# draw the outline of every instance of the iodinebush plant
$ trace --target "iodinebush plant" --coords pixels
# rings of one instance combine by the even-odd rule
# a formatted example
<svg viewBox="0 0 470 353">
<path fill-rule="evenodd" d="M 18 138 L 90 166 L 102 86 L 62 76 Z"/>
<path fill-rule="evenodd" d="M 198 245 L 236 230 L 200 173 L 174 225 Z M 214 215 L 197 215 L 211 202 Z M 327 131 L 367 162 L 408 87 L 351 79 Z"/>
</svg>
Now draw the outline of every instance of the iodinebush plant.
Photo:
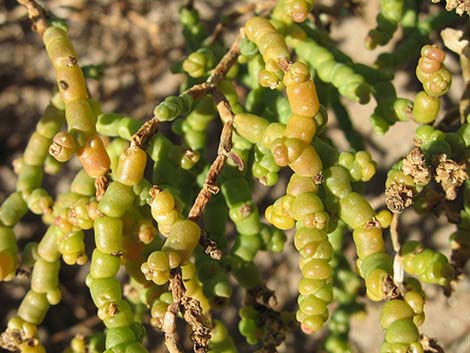
<svg viewBox="0 0 470 353">
<path fill-rule="evenodd" d="M 425 321 L 425 294 L 419 282 L 442 285 L 448 293 L 470 255 L 469 187 L 468 168 L 470 129 L 465 107 L 449 129 L 433 123 L 440 114 L 440 97 L 447 93 L 453 77 L 444 64 L 446 53 L 436 45 L 423 45 L 415 73 L 423 86 L 413 102 L 398 96 L 392 82 L 396 68 L 406 61 L 419 58 L 399 54 L 428 41 L 429 34 L 447 23 L 459 21 L 445 10 L 430 17 L 420 17 L 416 1 L 382 0 L 376 28 L 369 32 L 367 47 L 386 44 L 401 25 L 406 37 L 397 52 L 380 55 L 374 67 L 354 62 L 339 49 L 316 21 L 311 21 L 312 0 L 282 0 L 263 8 L 263 16 L 254 14 L 256 5 L 228 51 L 224 52 L 221 38 L 206 35 L 195 8 L 184 6 L 179 13 L 190 52 L 179 68 L 190 76 L 178 96 L 169 96 L 156 106 L 153 117 L 144 123 L 127 116 L 101 111 L 100 104 L 88 95 L 85 76 L 63 23 L 50 21 L 49 14 L 32 0 L 22 0 L 42 40 L 56 73 L 58 90 L 37 125 L 22 156 L 15 163 L 16 189 L 0 206 L 0 280 L 11 281 L 20 265 L 32 267 L 31 286 L 14 317 L 10 318 L 0 341 L 2 348 L 24 352 L 46 352 L 37 332 L 49 308 L 61 301 L 59 270 L 62 261 L 68 265 L 90 264 L 86 284 L 106 331 L 87 338 L 76 336 L 68 352 L 146 353 L 144 318 L 135 311 L 146 306 L 152 326 L 165 332 L 165 344 L 170 352 L 182 352 L 175 329 L 179 315 L 187 323 L 195 352 L 237 352 L 237 348 L 222 320 L 212 317 L 213 310 L 230 304 L 233 290 L 230 277 L 244 290 L 245 301 L 240 309 L 239 331 L 260 352 L 274 352 L 297 321 L 305 335 L 319 332 L 327 321 L 330 334 L 323 347 L 328 352 L 351 352 L 348 341 L 349 317 L 362 308 L 356 300 L 363 282 L 369 299 L 384 303 L 379 321 L 385 335 L 381 353 L 421 353 L 434 349 L 417 328 Z M 332 107 L 342 127 L 353 128 L 339 95 L 365 105 L 373 96 L 377 105 L 371 120 L 376 131 L 383 134 L 392 124 L 412 119 L 421 125 L 416 132 L 416 146 L 388 172 L 384 200 L 389 210 L 375 211 L 360 190 L 375 176 L 377 165 L 366 150 L 338 151 L 328 136 L 328 106 Z M 294 312 L 275 310 L 275 293 L 268 289 L 255 263 L 259 251 L 281 252 L 290 233 L 299 256 L 298 309 Z M 396 228 L 399 213 L 413 205 L 418 213 L 443 212 L 458 229 L 452 236 L 452 259 L 413 240 L 399 244 Z M 54 200 L 42 186 L 44 173 L 55 173 L 76 154 L 82 166 L 67 191 Z M 41 215 L 48 228 L 41 240 L 18 250 L 14 228 L 28 211 Z M 283 195 L 263 210 L 253 197 L 254 183 L 270 186 L 280 183 L 279 171 L 286 166 L 292 172 Z M 211 162 L 205 159 L 208 125 L 219 116 L 223 124 L 216 159 Z M 351 232 L 357 255 L 354 270 L 342 252 L 344 237 Z M 173 142 L 158 127 L 167 123 L 182 139 L 180 144 Z M 234 244 L 227 241 L 226 224 L 230 218 L 237 233 Z M 384 230 L 390 227 L 395 254 L 387 253 Z M 354 148 L 363 144 L 356 131 L 344 131 Z M 95 236 L 90 260 L 85 250 L 86 232 Z M 116 274 L 123 266 L 128 277 L 126 292 Z M 239 98 L 238 85 L 248 88 L 246 99 Z"/>
</svg>

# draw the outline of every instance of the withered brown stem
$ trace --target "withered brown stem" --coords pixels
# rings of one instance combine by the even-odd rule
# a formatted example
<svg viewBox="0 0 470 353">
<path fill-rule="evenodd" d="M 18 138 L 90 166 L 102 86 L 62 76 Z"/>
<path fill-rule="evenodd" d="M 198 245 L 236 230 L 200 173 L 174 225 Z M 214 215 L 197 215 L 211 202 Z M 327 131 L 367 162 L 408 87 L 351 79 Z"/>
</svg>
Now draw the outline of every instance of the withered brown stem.
<svg viewBox="0 0 470 353">
<path fill-rule="evenodd" d="M 221 134 L 218 149 L 218 155 L 211 165 L 205 180 L 204 185 L 197 196 L 188 215 L 188 219 L 196 221 L 202 216 L 203 212 L 212 196 L 218 192 L 219 188 L 216 182 L 218 177 L 224 166 L 227 159 L 230 155 L 232 147 L 232 139 L 234 115 L 232 111 L 229 103 L 223 94 L 221 94 L 218 90 L 214 90 L 214 97 L 216 101 L 218 111 L 222 121 L 225 121 Z M 205 253 L 210 255 L 213 259 L 220 259 L 223 253 L 217 248 L 217 244 L 209 239 L 206 235 L 202 235 L 199 242 Z"/>
<path fill-rule="evenodd" d="M 204 253 L 208 255 L 213 259 L 215 260 L 219 260 L 223 257 L 223 252 L 219 249 L 216 243 L 208 237 L 205 231 L 203 231 L 200 238 L 199 243 L 203 249 Z"/>
<path fill-rule="evenodd" d="M 234 41 L 228 52 L 224 55 L 218 64 L 214 69 L 212 73 L 204 83 L 194 85 L 181 94 L 190 94 L 195 101 L 214 89 L 217 85 L 225 76 L 236 61 L 240 53 L 239 43 L 241 35 L 239 34 Z M 142 127 L 131 137 L 131 145 L 142 148 L 159 130 L 160 120 L 155 116 L 150 119 L 151 120 L 146 121 Z"/>
<path fill-rule="evenodd" d="M 259 316 L 257 320 L 257 325 L 264 328 L 263 331 L 264 333 L 260 339 L 262 347 L 255 351 L 258 353 L 277 352 L 276 347 L 280 345 L 285 340 L 288 329 L 288 324 L 283 321 L 279 312 L 271 308 L 271 306 L 276 305 L 277 301 L 273 291 L 269 290 L 266 286 L 262 285 L 248 290 L 245 299 L 245 305 L 250 305 L 255 309 Z"/>
<path fill-rule="evenodd" d="M 241 38 L 241 34 L 238 34 L 231 46 L 229 50 L 222 58 L 215 68 L 213 70 L 211 74 L 205 82 L 200 84 L 196 84 L 184 92 L 184 94 L 189 94 L 196 100 L 205 95 L 215 87 L 225 77 L 227 73 L 230 69 L 235 63 L 240 53 L 239 43 Z"/>
<path fill-rule="evenodd" d="M 95 180 L 95 184 L 96 192 L 95 194 L 97 201 L 100 201 L 102 198 L 110 182 L 110 181 L 107 175 L 104 175 L 104 176 L 96 178 Z"/>
<path fill-rule="evenodd" d="M 215 89 L 214 94 L 217 104 L 217 109 L 221 118 L 225 122 L 222 130 L 218 148 L 218 155 L 211 165 L 205 180 L 203 188 L 200 191 L 189 213 L 188 218 L 189 219 L 194 221 L 200 218 L 206 206 L 213 194 L 215 194 L 220 190 L 216 183 L 217 178 L 225 164 L 232 147 L 232 141 L 233 123 L 234 115 L 226 98 L 219 92 Z"/>
<path fill-rule="evenodd" d="M 425 335 L 421 335 L 420 338 L 420 342 L 422 345 L 426 353 L 445 353 L 444 349 L 432 338 L 429 337 Z"/>
<path fill-rule="evenodd" d="M 171 270 L 170 283 L 173 299 L 173 303 L 169 305 L 164 317 L 162 328 L 165 334 L 165 343 L 170 353 L 182 353 L 183 351 L 179 346 L 176 331 L 176 319 L 178 311 L 181 311 L 186 322 L 190 325 L 192 333 L 191 336 L 193 343 L 194 352 L 199 353 L 204 353 L 208 351 L 211 330 L 204 317 L 202 311 L 200 304 L 197 300 L 186 295 L 186 290 L 183 282 L 181 268 L 179 267 Z"/>
<path fill-rule="evenodd" d="M 173 299 L 173 303 L 169 305 L 164 317 L 162 325 L 162 330 L 165 335 L 165 344 L 169 352 L 170 353 L 182 353 L 184 352 L 178 343 L 178 339 L 176 329 L 176 321 L 177 315 L 179 311 L 181 300 L 185 292 L 185 289 L 182 280 L 181 268 L 177 268 L 172 270 L 170 279 L 170 283 Z"/>
<path fill-rule="evenodd" d="M 154 134 L 158 133 L 160 123 L 159 119 L 155 116 L 144 123 L 136 133 L 132 136 L 131 141 L 131 146 L 142 148 L 144 148 L 146 144 Z"/>
<path fill-rule="evenodd" d="M 34 0 L 17 0 L 19 4 L 25 7 L 28 13 L 28 16 L 31 21 L 33 25 L 33 30 L 37 32 L 42 37 L 45 31 L 49 26 L 46 16 L 44 8 L 40 5 Z"/>
<path fill-rule="evenodd" d="M 206 353 L 209 348 L 209 341 L 211 337 L 211 329 L 203 315 L 202 309 L 198 300 L 195 299 L 188 296 L 184 295 L 181 301 L 182 306 L 182 310 L 183 316 L 186 322 L 190 325 L 192 333 L 191 334 L 191 338 L 193 342 L 193 349 L 195 353 Z"/>
</svg>

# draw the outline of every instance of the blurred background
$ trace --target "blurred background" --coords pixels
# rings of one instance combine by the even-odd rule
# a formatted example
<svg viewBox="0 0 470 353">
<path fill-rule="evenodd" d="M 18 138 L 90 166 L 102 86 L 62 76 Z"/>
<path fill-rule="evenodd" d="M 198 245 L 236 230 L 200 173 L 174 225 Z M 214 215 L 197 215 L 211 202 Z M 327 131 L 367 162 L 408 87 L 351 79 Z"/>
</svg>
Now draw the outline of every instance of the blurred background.
<svg viewBox="0 0 470 353">
<path fill-rule="evenodd" d="M 88 80 L 91 96 L 101 101 L 103 112 L 118 112 L 143 120 L 152 116 L 153 108 L 166 96 L 176 93 L 184 79 L 182 75 L 172 73 L 169 68 L 187 55 L 178 18 L 178 9 L 186 2 L 178 0 L 169 1 L 119 0 L 51 0 L 43 3 L 58 17 L 68 19 L 69 33 L 77 52 L 81 65 L 103 64 L 105 68 L 101 80 Z M 16 181 L 11 162 L 22 153 L 38 119 L 47 104 L 55 85 L 54 73 L 38 35 L 32 31 L 24 9 L 13 0 L 1 0 L 0 8 L 0 202 L 14 189 Z M 63 301 L 51 309 L 40 331 L 49 353 L 61 352 L 76 333 L 88 334 L 102 328 L 84 281 L 88 266 L 79 267 L 61 266 Z M 427 286 L 426 321 L 421 331 L 438 340 L 449 353 L 470 353 L 470 286 L 468 277 L 459 282 L 451 298 L 444 297 L 439 287 Z M 387 170 L 413 146 L 415 123 L 397 124 L 382 136 L 373 133 L 369 120 L 375 104 L 361 105 L 345 101 L 355 126 L 378 165 L 378 173 L 366 189 L 367 197 L 377 209 L 384 207 L 383 189 Z M 364 39 L 369 29 L 374 27 L 379 1 L 326 1 L 317 3 L 336 10 L 330 17 L 331 36 L 345 52 L 358 62 L 371 64 L 380 52 L 392 49 L 402 34 L 398 33 L 388 46 L 371 51 L 364 49 Z M 287 241 L 284 252 L 276 255 L 261 253 L 256 260 L 270 288 L 276 291 L 279 309 L 293 309 L 296 304 L 296 289 L 298 280 L 297 257 L 292 241 Z M 448 237 L 455 227 L 436 217 L 417 217 L 411 209 L 400 218 L 400 234 L 411 239 L 418 239 L 449 254 Z M 364 299 L 365 311 L 354 316 L 351 339 L 358 352 L 378 352 L 383 335 L 378 324 L 379 306 Z M 7 319 L 13 314 L 29 286 L 27 279 L 20 276 L 12 282 L 0 284 L 0 331 L 4 330 Z M 194 4 L 210 34 L 221 15 L 248 1 L 195 0 Z M 289 334 L 279 352 L 315 352 L 326 331 L 307 338 L 298 331 Z M 399 95 L 412 99 L 419 88 L 414 72 L 415 62 L 396 74 L 395 82 Z M 18 227 L 20 247 L 32 239 L 39 240 L 45 229 L 37 216 L 28 215 Z M 79 164 L 71 161 L 58 176 L 47 176 L 46 187 L 53 194 L 65 190 Z M 449 108 L 458 101 L 463 88 L 457 59 L 448 53 L 447 64 L 455 78 L 445 106 Z M 218 313 L 230 327 L 240 351 L 251 350 L 237 331 L 237 311 L 232 308 Z M 256 197 L 261 208 L 280 195 L 285 187 L 284 179 L 273 189 L 257 186 Z M 334 117 L 330 113 L 329 135 L 342 150 L 349 149 L 348 144 Z M 163 336 L 148 326 L 148 346 L 154 352 L 165 352 Z M 227 27 L 226 35 L 229 40 L 243 23 L 243 18 Z M 439 7 L 423 0 L 426 11 L 437 11 Z M 217 124 L 212 130 L 216 134 L 210 140 L 217 145 L 219 129 Z M 240 304 L 242 295 L 236 292 L 234 302 Z"/>
</svg>

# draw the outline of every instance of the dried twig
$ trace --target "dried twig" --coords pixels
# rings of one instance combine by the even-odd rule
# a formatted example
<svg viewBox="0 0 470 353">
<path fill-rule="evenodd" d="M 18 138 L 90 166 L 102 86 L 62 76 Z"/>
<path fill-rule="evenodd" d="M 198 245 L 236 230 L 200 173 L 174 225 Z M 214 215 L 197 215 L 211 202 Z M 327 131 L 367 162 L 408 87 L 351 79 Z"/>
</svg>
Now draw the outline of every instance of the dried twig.
<svg viewBox="0 0 470 353">
<path fill-rule="evenodd" d="M 217 109 L 221 117 L 222 121 L 225 121 L 221 134 L 218 150 L 218 154 L 211 166 L 206 177 L 203 188 L 200 191 L 188 215 L 188 219 L 193 220 L 197 220 L 202 214 L 210 198 L 220 190 L 216 183 L 217 178 L 226 162 L 232 147 L 232 136 L 234 115 L 226 98 L 221 93 L 216 90 L 214 92 L 214 96 L 217 102 Z"/>
<path fill-rule="evenodd" d="M 170 281 L 173 299 L 173 303 L 169 305 L 164 317 L 162 325 L 162 330 L 165 334 L 165 344 L 169 352 L 170 353 L 182 353 L 184 352 L 178 343 L 176 328 L 176 320 L 182 298 L 185 292 L 185 289 L 182 280 L 181 270 L 178 266 L 178 268 L 172 270 Z"/>
<path fill-rule="evenodd" d="M 233 122 L 234 116 L 229 103 L 223 94 L 215 89 L 214 96 L 217 102 L 217 109 L 221 118 L 225 122 L 222 130 L 218 148 L 218 155 L 211 165 L 205 180 L 203 188 L 200 191 L 188 215 L 188 219 L 195 221 L 201 217 L 204 210 L 212 196 L 218 192 L 219 188 L 216 182 L 218 176 L 222 170 L 228 157 L 229 157 L 232 147 L 232 142 Z M 211 241 L 206 236 L 202 236 L 199 243 L 203 248 L 205 253 L 209 254 L 212 258 L 221 259 L 222 252 L 217 248 L 217 244 Z"/>
<path fill-rule="evenodd" d="M 199 301 L 195 299 L 188 296 L 184 295 L 181 301 L 183 309 L 183 316 L 185 320 L 191 327 L 192 332 L 191 336 L 193 343 L 193 349 L 195 353 L 204 353 L 208 351 L 208 347 L 211 336 L 211 331 L 210 327 L 206 322 Z"/>
<path fill-rule="evenodd" d="M 422 345 L 424 349 L 425 353 L 445 353 L 444 349 L 436 342 L 436 340 L 425 335 L 421 335 L 420 338 L 420 342 Z"/>
<path fill-rule="evenodd" d="M 163 321 L 162 328 L 165 334 L 165 344 L 170 353 L 183 353 L 182 349 L 178 346 L 176 331 L 176 319 L 178 311 L 181 310 L 185 319 L 191 326 L 193 332 L 192 336 L 195 352 L 207 352 L 210 335 L 210 328 L 204 322 L 200 305 L 198 301 L 185 295 L 186 291 L 182 280 L 180 267 L 172 270 L 170 281 L 173 297 L 173 302 L 168 308 Z M 217 193 L 219 189 L 217 185 L 216 180 L 228 157 L 232 147 L 231 141 L 234 115 L 226 98 L 220 93 L 215 91 L 214 96 L 217 102 L 217 108 L 222 119 L 225 123 L 221 135 L 217 157 L 211 166 L 204 185 L 196 199 L 187 219 L 197 220 L 202 214 L 213 193 Z M 205 83 L 193 86 L 182 94 L 190 94 L 195 100 L 213 90 L 224 77 L 235 62 L 240 52 L 239 45 L 240 35 L 238 35 L 231 47 L 215 68 Z M 157 117 L 153 117 L 142 126 L 131 139 L 131 145 L 142 147 L 158 130 L 160 122 Z M 206 252 L 214 258 L 221 258 L 221 253 L 213 241 L 202 235 L 200 242 Z"/>
<path fill-rule="evenodd" d="M 189 94 L 194 98 L 192 99 L 197 99 L 205 95 L 217 85 L 225 76 L 230 69 L 235 63 L 240 53 L 239 42 L 241 38 L 241 34 L 239 34 L 234 41 L 228 52 L 224 55 L 220 61 L 214 69 L 211 74 L 206 81 L 206 82 L 199 84 L 193 86 L 184 92 L 185 94 Z"/>
<path fill-rule="evenodd" d="M 176 316 L 179 309 L 182 312 L 186 322 L 191 326 L 192 332 L 193 347 L 195 352 L 200 353 L 207 352 L 210 336 L 210 328 L 205 322 L 200 304 L 197 300 L 186 295 L 186 290 L 182 280 L 180 267 L 172 270 L 170 281 L 173 298 L 173 303 L 169 306 L 164 318 L 162 329 L 165 333 L 165 343 L 170 353 L 178 353 L 182 352 L 177 343 L 176 328 Z M 214 95 L 218 101 L 217 107 L 222 118 L 226 122 L 222 130 L 218 153 L 217 157 L 211 166 L 204 185 L 197 197 L 188 215 L 188 219 L 195 221 L 201 216 L 211 196 L 219 190 L 216 184 L 216 180 L 221 171 L 230 152 L 232 145 L 231 141 L 232 133 L 233 113 L 228 102 L 224 96 L 216 92 Z M 200 242 L 206 253 L 210 253 L 211 257 L 220 259 L 221 253 L 214 242 L 210 241 L 203 233 Z"/>
<path fill-rule="evenodd" d="M 97 201 L 100 201 L 102 198 L 110 182 L 110 181 L 107 175 L 104 175 L 104 176 L 96 178 L 95 181 L 95 186 L 96 190 L 95 194 Z"/>
<path fill-rule="evenodd" d="M 200 98 L 216 87 L 216 86 L 225 76 L 236 61 L 240 53 L 239 45 L 240 35 L 238 35 L 229 50 L 220 61 L 206 81 L 206 82 L 199 84 L 193 86 L 181 94 L 188 94 L 192 96 L 195 101 Z M 151 120 L 146 121 L 142 127 L 131 137 L 131 146 L 142 147 L 158 132 L 160 123 L 159 119 L 155 116 L 150 119 Z"/>
<path fill-rule="evenodd" d="M 401 245 L 399 240 L 398 227 L 398 214 L 394 212 L 390 226 L 390 231 L 392 242 L 393 248 L 395 252 L 394 260 L 393 264 L 394 274 L 393 280 L 397 286 L 402 287 L 404 278 L 403 258 L 400 253 Z M 402 288 L 399 289 L 402 290 Z"/>
<path fill-rule="evenodd" d="M 144 123 L 135 134 L 131 137 L 131 146 L 140 148 L 144 147 L 151 137 L 158 132 L 160 123 L 159 119 L 155 116 Z"/>
<path fill-rule="evenodd" d="M 49 26 L 46 16 L 44 8 L 40 5 L 34 0 L 17 0 L 19 4 L 25 7 L 28 13 L 29 18 L 33 24 L 33 30 L 37 32 L 42 37 L 45 31 Z"/>
<path fill-rule="evenodd" d="M 207 236 L 206 232 L 203 230 L 200 238 L 199 243 L 203 249 L 204 253 L 208 255 L 213 259 L 215 260 L 219 260 L 221 259 L 223 255 L 222 251 L 218 248 L 217 244 Z"/>
<path fill-rule="evenodd" d="M 182 353 L 183 351 L 179 346 L 177 341 L 176 326 L 176 319 L 178 311 L 181 311 L 185 320 L 191 327 L 194 352 L 199 353 L 204 353 L 208 351 L 208 347 L 211 331 L 209 326 L 203 316 L 200 304 L 197 300 L 186 295 L 186 290 L 182 278 L 181 268 L 172 269 L 170 280 L 171 289 L 173 297 L 173 303 L 169 305 L 163 321 L 162 328 L 165 334 L 165 343 L 170 353 Z"/>
</svg>

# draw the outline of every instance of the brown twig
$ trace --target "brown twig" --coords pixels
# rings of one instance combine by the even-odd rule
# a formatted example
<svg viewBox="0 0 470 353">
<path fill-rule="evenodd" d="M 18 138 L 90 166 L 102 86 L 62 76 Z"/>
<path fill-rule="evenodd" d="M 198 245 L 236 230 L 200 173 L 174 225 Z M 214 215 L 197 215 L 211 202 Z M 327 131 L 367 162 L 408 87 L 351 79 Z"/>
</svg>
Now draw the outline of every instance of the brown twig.
<svg viewBox="0 0 470 353">
<path fill-rule="evenodd" d="M 110 182 L 110 181 L 107 175 L 104 175 L 104 176 L 96 178 L 95 181 L 95 186 L 96 190 L 95 194 L 97 201 L 100 201 L 102 198 Z"/>
<path fill-rule="evenodd" d="M 223 168 L 232 148 L 232 136 L 234 115 L 232 111 L 229 103 L 225 97 L 215 89 L 214 96 L 217 102 L 217 109 L 221 117 L 222 121 L 225 121 L 221 134 L 218 150 L 218 154 L 211 166 L 206 177 L 203 188 L 200 191 L 189 213 L 188 218 L 189 219 L 194 221 L 200 218 L 210 198 L 220 190 L 216 183 L 217 178 Z"/>
<path fill-rule="evenodd" d="M 288 329 L 288 324 L 284 322 L 279 312 L 270 307 L 278 304 L 273 291 L 269 290 L 265 285 L 248 289 L 245 299 L 245 304 L 253 307 L 258 314 L 257 323 L 258 326 L 263 328 L 263 333 L 260 338 L 262 347 L 255 351 L 258 353 L 277 352 L 276 347 L 280 345 L 285 340 Z"/>
<path fill-rule="evenodd" d="M 171 289 L 173 298 L 173 303 L 169 305 L 164 317 L 162 325 L 162 330 L 165 334 L 165 344 L 169 352 L 170 353 L 182 353 L 184 352 L 178 343 L 176 328 L 176 320 L 182 298 L 185 292 L 185 289 L 182 280 L 181 268 L 177 268 L 172 270 L 170 280 Z"/>
<path fill-rule="evenodd" d="M 131 146 L 136 147 L 143 148 L 151 137 L 158 132 L 160 123 L 159 119 L 155 116 L 144 123 L 135 134 L 131 137 Z"/>
<path fill-rule="evenodd" d="M 208 350 L 209 341 L 211 337 L 211 330 L 204 317 L 199 301 L 195 299 L 188 296 L 184 295 L 181 301 L 183 309 L 183 316 L 185 320 L 191 327 L 192 332 L 191 336 L 193 343 L 193 349 L 195 353 L 206 353 Z"/>
<path fill-rule="evenodd" d="M 240 53 L 239 42 L 241 38 L 241 34 L 239 34 L 234 41 L 231 46 L 229 50 L 222 58 L 206 81 L 206 82 L 199 84 L 193 86 L 184 92 L 184 94 L 190 94 L 195 100 L 207 94 L 211 90 L 225 77 L 227 73 L 230 69 L 235 63 Z"/>
<path fill-rule="evenodd" d="M 231 47 L 221 60 L 205 83 L 193 86 L 183 94 L 190 94 L 195 100 L 212 90 L 217 104 L 217 109 L 221 118 L 225 122 L 221 134 L 217 156 L 210 168 L 203 187 L 200 191 L 188 215 L 188 219 L 195 221 L 200 218 L 210 198 L 219 191 L 216 181 L 231 151 L 232 145 L 232 136 L 234 115 L 226 98 L 215 88 L 235 62 L 240 52 L 239 45 L 240 36 L 239 34 Z M 200 305 L 198 301 L 185 295 L 185 290 L 181 275 L 181 268 L 172 271 L 170 280 L 174 302 L 169 306 L 163 322 L 163 330 L 165 334 L 165 343 L 170 353 L 178 353 L 182 350 L 178 347 L 176 333 L 176 315 L 179 307 L 182 306 L 183 317 L 191 325 L 194 351 L 202 353 L 207 352 L 210 335 L 210 328 L 205 324 Z M 218 250 L 215 243 L 210 241 L 206 236 L 202 236 L 200 242 L 206 253 L 215 253 L 219 258 L 221 255 L 220 250 Z M 144 136 L 150 136 L 146 132 Z"/>
<path fill-rule="evenodd" d="M 240 54 L 240 50 L 239 43 L 241 38 L 241 34 L 239 33 L 232 44 L 228 52 L 224 55 L 207 80 L 207 83 L 214 86 L 218 84 L 225 76 L 232 66 L 236 63 L 237 59 Z"/>
<path fill-rule="evenodd" d="M 229 51 L 225 54 L 206 81 L 206 82 L 199 84 L 193 86 L 181 94 L 190 94 L 195 101 L 205 95 L 216 87 L 218 83 L 222 80 L 236 61 L 240 53 L 239 45 L 240 33 L 234 41 Z M 160 123 L 159 119 L 155 116 L 143 124 L 143 126 L 131 137 L 131 146 L 139 147 L 143 147 L 152 136 L 158 132 Z"/>
<path fill-rule="evenodd" d="M 178 311 L 181 310 L 187 322 L 191 325 L 193 333 L 192 335 L 195 351 L 200 353 L 207 352 L 210 335 L 210 328 L 203 322 L 202 311 L 198 301 L 185 295 L 186 290 L 183 283 L 180 268 L 175 268 L 171 274 L 170 281 L 173 298 L 173 302 L 168 308 L 163 321 L 162 329 L 165 334 L 165 344 L 170 353 L 182 353 L 183 351 L 178 344 L 176 330 L 176 319 Z M 187 219 L 196 220 L 200 217 L 212 195 L 218 192 L 219 188 L 216 184 L 216 180 L 228 157 L 232 146 L 231 142 L 233 119 L 234 115 L 226 98 L 215 90 L 214 95 L 217 102 L 217 108 L 222 119 L 225 123 L 221 133 L 221 137 L 219 145 L 218 156 L 212 164 L 203 187 L 197 197 Z M 236 61 L 240 52 L 239 45 L 240 35 L 238 35 L 231 47 L 215 68 L 205 83 L 193 86 L 182 94 L 190 94 L 195 100 L 213 90 L 224 77 Z M 131 143 L 135 146 L 143 146 L 158 130 L 160 123 L 156 116 L 148 121 L 132 136 Z M 217 249 L 216 244 L 203 235 L 200 241 L 206 252 L 213 253 L 217 257 L 221 258 L 221 252 Z"/>
<path fill-rule="evenodd" d="M 211 165 L 205 180 L 203 187 L 198 194 L 188 215 L 188 219 L 195 221 L 201 217 L 203 212 L 212 196 L 218 192 L 219 188 L 216 182 L 218 177 L 224 166 L 226 161 L 230 155 L 232 147 L 232 140 L 234 113 L 232 111 L 229 103 L 224 95 L 217 90 L 214 90 L 214 97 L 217 103 L 217 107 L 221 120 L 225 122 L 221 134 L 218 149 L 218 153 L 216 158 Z M 210 255 L 213 259 L 221 259 L 222 253 L 218 248 L 216 243 L 212 241 L 206 235 L 201 237 L 199 242 L 205 253 Z"/>
<path fill-rule="evenodd" d="M 199 243 L 203 249 L 204 253 L 208 255 L 213 259 L 215 260 L 219 260 L 223 257 L 223 252 L 219 249 L 216 243 L 208 237 L 205 231 L 202 231 L 201 237 L 200 238 Z"/>
<path fill-rule="evenodd" d="M 17 0 L 19 4 L 25 7 L 28 13 L 28 16 L 31 21 L 33 25 L 33 30 L 37 32 L 42 37 L 45 31 L 49 26 L 46 16 L 44 8 L 40 5 L 34 0 Z"/>
<path fill-rule="evenodd" d="M 165 343 L 170 353 L 182 353 L 183 351 L 179 346 L 177 341 L 176 326 L 176 319 L 178 311 L 181 311 L 186 322 L 191 326 L 192 333 L 191 337 L 193 342 L 194 353 L 204 353 L 208 351 L 208 347 L 211 331 L 209 326 L 205 321 L 200 304 L 196 299 L 187 296 L 182 277 L 181 268 L 171 270 L 170 282 L 173 299 L 173 303 L 169 305 L 163 321 L 162 328 L 165 334 Z"/>
<path fill-rule="evenodd" d="M 421 335 L 420 338 L 420 342 L 422 345 L 424 349 L 425 353 L 445 353 L 444 349 L 436 342 L 436 340 L 425 335 Z"/>
</svg>

